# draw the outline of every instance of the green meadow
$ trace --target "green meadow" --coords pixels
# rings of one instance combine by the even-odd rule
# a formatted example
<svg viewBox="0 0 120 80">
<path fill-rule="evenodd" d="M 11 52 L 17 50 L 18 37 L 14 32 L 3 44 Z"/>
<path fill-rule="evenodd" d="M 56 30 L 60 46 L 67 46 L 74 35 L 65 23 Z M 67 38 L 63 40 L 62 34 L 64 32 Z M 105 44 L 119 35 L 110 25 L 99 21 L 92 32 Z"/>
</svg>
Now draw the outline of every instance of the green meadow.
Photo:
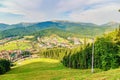
<svg viewBox="0 0 120 80">
<path fill-rule="evenodd" d="M 26 40 L 19 40 L 15 41 L 11 41 L 7 43 L 3 44 L 5 45 L 0 45 L 0 51 L 5 50 L 13 50 L 18 49 L 23 50 L 31 48 L 30 42 Z"/>
<path fill-rule="evenodd" d="M 12 67 L 12 69 L 10 71 L 3 75 L 0 75 L 0 80 L 120 80 L 120 68 L 112 70 L 106 71 L 102 71 L 98 69 L 95 69 L 95 73 L 91 73 L 91 70 L 89 69 L 83 69 L 85 70 L 77 69 L 72 69 L 64 67 L 60 62 L 60 61 L 53 59 L 39 58 L 35 58 L 37 59 L 28 59 L 23 61 L 19 61 L 14 64 L 17 66 Z"/>
</svg>

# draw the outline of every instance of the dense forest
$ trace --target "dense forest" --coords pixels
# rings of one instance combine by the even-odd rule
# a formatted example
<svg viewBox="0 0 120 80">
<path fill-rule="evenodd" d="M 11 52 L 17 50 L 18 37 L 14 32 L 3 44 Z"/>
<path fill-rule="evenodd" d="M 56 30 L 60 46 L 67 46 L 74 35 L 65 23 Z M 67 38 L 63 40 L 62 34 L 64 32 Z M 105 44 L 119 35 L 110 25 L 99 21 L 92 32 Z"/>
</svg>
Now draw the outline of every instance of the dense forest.
<svg viewBox="0 0 120 80">
<path fill-rule="evenodd" d="M 96 40 L 94 44 L 95 44 L 94 57 L 94 68 L 99 68 L 105 70 L 113 69 L 119 67 L 120 65 L 120 26 L 119 29 L 118 29 L 115 31 L 103 36 L 103 37 L 96 38 Z M 81 48 L 81 50 L 74 54 L 65 55 L 62 61 L 63 65 L 68 66 L 66 67 L 77 68 L 86 69 L 91 68 L 92 54 L 92 44 L 87 44 L 86 46 Z"/>
</svg>

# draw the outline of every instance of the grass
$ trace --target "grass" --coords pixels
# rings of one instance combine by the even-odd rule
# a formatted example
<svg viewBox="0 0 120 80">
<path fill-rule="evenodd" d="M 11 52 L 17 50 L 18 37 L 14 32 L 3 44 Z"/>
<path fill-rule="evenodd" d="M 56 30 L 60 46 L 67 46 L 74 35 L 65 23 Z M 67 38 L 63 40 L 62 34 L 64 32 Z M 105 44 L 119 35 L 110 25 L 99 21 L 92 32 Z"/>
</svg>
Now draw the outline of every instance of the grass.
<svg viewBox="0 0 120 80">
<path fill-rule="evenodd" d="M 23 40 L 18 40 L 20 41 L 13 41 L 3 44 L 5 45 L 0 45 L 0 51 L 5 50 L 14 50 L 19 48 L 19 49 L 23 50 L 31 48 L 31 46 L 29 42 L 30 41 L 25 40 L 27 41 Z"/>
<path fill-rule="evenodd" d="M 0 76 L 0 80 L 120 80 L 120 69 L 111 70 L 102 72 L 101 71 L 96 69 L 97 72 L 93 74 L 92 74 L 90 69 L 83 70 L 77 69 L 72 69 L 64 67 L 58 60 L 51 59 L 39 58 L 37 59 L 29 59 L 24 61 L 20 61 L 16 62 L 16 66 L 10 71 L 5 74 Z"/>
</svg>

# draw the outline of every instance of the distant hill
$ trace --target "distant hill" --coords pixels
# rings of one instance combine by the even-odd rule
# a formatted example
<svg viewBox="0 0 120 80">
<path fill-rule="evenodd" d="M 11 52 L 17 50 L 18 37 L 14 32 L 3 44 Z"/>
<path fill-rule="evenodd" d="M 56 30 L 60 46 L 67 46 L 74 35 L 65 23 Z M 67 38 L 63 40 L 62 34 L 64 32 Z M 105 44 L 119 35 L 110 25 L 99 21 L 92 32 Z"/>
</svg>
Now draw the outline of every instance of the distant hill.
<svg viewBox="0 0 120 80">
<path fill-rule="evenodd" d="M 100 27 L 104 27 L 106 31 L 112 31 L 113 29 L 118 28 L 118 27 L 120 24 L 120 23 L 116 22 L 110 22 L 106 23 L 102 25 L 100 25 Z"/>
<path fill-rule="evenodd" d="M 105 26 L 114 27 L 118 27 L 120 24 L 120 23 L 116 22 L 110 22 L 106 23 L 100 26 Z"/>
<path fill-rule="evenodd" d="M 7 29 L 9 29 L 8 25 L 9 27 L 9 25 L 1 23 L 0 24 L 0 31 Z"/>
<path fill-rule="evenodd" d="M 107 23 L 102 25 L 98 25 L 91 23 L 74 22 L 65 21 L 44 21 L 46 22 L 30 23 L 22 23 L 11 25 L 4 24 L 0 24 L 0 32 L 1 30 L 0 35 L 1 33 L 0 38 L 10 37 L 17 36 L 22 36 L 35 33 L 37 34 L 37 33 L 42 31 L 44 35 L 44 33 L 46 29 L 50 29 L 50 32 L 53 28 L 53 33 L 54 33 L 54 29 L 56 29 L 55 31 L 58 32 L 56 31 L 61 32 L 59 31 L 60 29 L 62 33 L 63 32 L 75 34 L 83 36 L 93 36 L 100 35 L 108 31 L 110 31 L 116 28 L 117 26 L 118 28 L 118 23 L 110 24 L 112 23 Z M 41 30 L 45 30 L 43 31 Z"/>
<path fill-rule="evenodd" d="M 24 27 L 32 26 L 34 24 L 32 23 L 21 23 L 9 25 L 9 24 L 0 23 L 0 31 L 2 31 L 15 28 Z"/>
</svg>

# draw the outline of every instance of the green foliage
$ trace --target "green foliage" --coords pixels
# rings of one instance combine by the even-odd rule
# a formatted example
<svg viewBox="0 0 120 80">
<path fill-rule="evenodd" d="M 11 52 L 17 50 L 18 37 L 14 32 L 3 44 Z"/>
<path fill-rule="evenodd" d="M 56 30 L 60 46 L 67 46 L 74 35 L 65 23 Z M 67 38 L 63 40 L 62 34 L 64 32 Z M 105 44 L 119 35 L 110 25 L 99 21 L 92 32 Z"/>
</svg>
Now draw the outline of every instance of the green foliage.
<svg viewBox="0 0 120 80">
<path fill-rule="evenodd" d="M 119 58 L 118 53 L 118 49 L 119 49 L 116 44 L 109 40 L 110 39 L 104 38 L 100 38 L 96 40 L 98 41 L 95 42 L 95 64 L 96 62 L 95 67 L 96 67 L 100 68 L 104 70 L 109 70 L 111 68 L 115 68 L 119 67 L 119 63 L 118 58 Z"/>
<path fill-rule="evenodd" d="M 23 57 L 27 57 L 31 55 L 32 54 L 28 51 L 23 51 L 22 54 Z"/>
<path fill-rule="evenodd" d="M 106 71 L 107 70 L 117 68 L 120 66 L 120 45 L 118 44 L 120 39 L 119 40 L 120 35 L 119 34 L 120 30 L 116 31 L 118 32 L 115 32 L 105 35 L 102 37 L 101 38 L 97 38 L 95 43 L 94 58 L 94 68 L 99 68 Z M 63 65 L 68 66 L 66 67 L 77 68 L 86 69 L 91 68 L 91 62 L 92 58 L 91 60 L 92 54 L 91 55 L 92 51 L 92 45 L 88 44 L 88 45 L 83 46 L 85 47 L 81 47 L 81 50 L 75 50 L 77 51 L 73 53 L 68 55 L 65 55 L 62 61 Z"/>
<path fill-rule="evenodd" d="M 4 74 L 5 73 L 5 69 L 1 64 L 0 66 L 0 74 Z"/>
<path fill-rule="evenodd" d="M 65 55 L 69 53 L 70 49 L 64 48 L 55 48 L 51 49 L 47 49 L 43 50 L 39 53 L 40 57 L 51 58 L 57 59 L 61 60 Z"/>
<path fill-rule="evenodd" d="M 91 45 L 89 44 L 85 47 L 80 47 L 76 49 L 72 49 L 74 50 L 68 55 L 65 55 L 62 61 L 63 65 L 68 66 L 66 67 L 77 68 L 86 69 L 91 67 Z M 80 48 L 80 49 L 79 50 L 79 48 Z"/>
<path fill-rule="evenodd" d="M 9 60 L 1 59 L 0 60 L 0 74 L 4 74 L 6 72 L 10 70 L 10 61 Z"/>
<path fill-rule="evenodd" d="M 32 29 L 29 27 L 30 28 L 23 27 L 21 28 L 20 26 L 19 28 L 15 28 L 2 31 L 1 33 L 1 37 L 2 39 L 8 37 L 12 37 L 16 36 L 23 37 L 25 35 L 30 35 L 28 34 L 32 33 L 36 31 L 36 29 Z"/>
<path fill-rule="evenodd" d="M 33 33 L 32 35 L 36 36 L 35 37 L 34 39 L 37 39 L 38 35 L 39 37 L 50 36 L 54 34 L 59 36 L 63 38 L 72 37 L 80 37 L 80 35 L 67 31 L 56 28 L 50 28 L 48 29 L 47 29 L 39 31 Z"/>
</svg>

